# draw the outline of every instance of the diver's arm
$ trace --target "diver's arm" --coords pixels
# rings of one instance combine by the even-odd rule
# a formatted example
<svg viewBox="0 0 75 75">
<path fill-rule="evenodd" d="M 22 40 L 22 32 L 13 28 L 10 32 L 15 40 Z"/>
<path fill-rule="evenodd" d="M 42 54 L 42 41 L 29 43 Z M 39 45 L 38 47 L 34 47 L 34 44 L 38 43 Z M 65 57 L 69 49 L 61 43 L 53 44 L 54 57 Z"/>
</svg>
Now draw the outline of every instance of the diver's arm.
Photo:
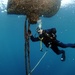
<svg viewBox="0 0 75 75">
<path fill-rule="evenodd" d="M 35 36 L 31 35 L 30 38 L 33 42 L 39 41 L 41 40 L 37 37 L 33 37 Z"/>
<path fill-rule="evenodd" d="M 28 35 L 33 42 L 40 41 L 39 37 L 34 37 L 31 32 L 31 30 L 28 30 Z"/>
</svg>

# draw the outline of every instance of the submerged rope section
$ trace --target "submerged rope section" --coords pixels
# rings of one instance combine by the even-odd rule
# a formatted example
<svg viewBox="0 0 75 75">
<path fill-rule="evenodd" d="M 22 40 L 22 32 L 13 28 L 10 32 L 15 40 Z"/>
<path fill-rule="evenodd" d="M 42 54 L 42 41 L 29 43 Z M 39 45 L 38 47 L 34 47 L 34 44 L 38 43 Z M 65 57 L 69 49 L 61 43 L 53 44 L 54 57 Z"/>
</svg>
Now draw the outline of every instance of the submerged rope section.
<svg viewBox="0 0 75 75">
<path fill-rule="evenodd" d="M 40 63 L 46 55 L 48 51 L 46 51 L 37 63 L 31 71 L 31 73 L 35 70 Z M 28 75 L 30 75 L 29 73 Z"/>
<path fill-rule="evenodd" d="M 26 74 L 27 75 L 30 73 L 30 75 L 31 75 L 30 64 L 30 47 L 29 42 L 29 38 L 27 34 L 30 27 L 30 23 L 27 19 L 27 16 L 25 22 L 24 27 L 24 31 L 25 43 L 25 49 L 24 47 L 25 55 L 25 62 Z M 28 23 L 27 24 L 27 22 L 28 22 Z"/>
</svg>

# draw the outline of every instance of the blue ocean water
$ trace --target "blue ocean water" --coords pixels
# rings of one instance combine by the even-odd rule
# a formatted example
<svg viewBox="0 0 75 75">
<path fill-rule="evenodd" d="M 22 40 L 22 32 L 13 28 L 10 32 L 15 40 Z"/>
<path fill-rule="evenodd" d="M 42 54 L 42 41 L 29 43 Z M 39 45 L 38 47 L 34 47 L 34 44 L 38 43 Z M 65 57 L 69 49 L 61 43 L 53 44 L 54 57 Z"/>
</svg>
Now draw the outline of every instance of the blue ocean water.
<svg viewBox="0 0 75 75">
<path fill-rule="evenodd" d="M 22 16 L 18 15 L 9 15 L 5 12 L 1 12 L 0 10 L 0 75 L 25 75 L 25 69 L 24 46 L 24 26 L 25 16 L 21 15 Z M 39 42 L 35 42 L 35 43 L 31 41 L 30 42 L 30 49 L 31 53 L 30 51 L 31 61 L 31 69 L 33 68 L 42 56 L 46 50 L 48 50 L 48 52 L 44 58 L 40 63 L 36 69 L 32 72 L 32 75 L 75 75 L 75 49 L 71 48 L 66 48 L 62 50 L 65 50 L 66 54 L 66 61 L 64 62 L 60 61 L 60 59 L 61 55 L 57 55 L 50 49 L 48 49 L 43 45 L 43 52 L 40 51 L 40 46 Z M 44 29 L 55 27 L 57 30 L 57 39 L 61 41 L 61 42 L 68 43 L 75 43 L 75 33 L 74 35 L 75 31 L 75 4 L 70 4 L 70 5 L 62 7 L 60 9 L 57 13 L 57 14 L 50 18 L 48 18 L 40 17 L 42 21 L 42 25 Z M 31 28 L 31 29 L 34 35 L 36 32 L 35 33 L 36 29 L 36 25 L 32 25 Z M 61 47 L 60 49 L 62 49 Z"/>
</svg>

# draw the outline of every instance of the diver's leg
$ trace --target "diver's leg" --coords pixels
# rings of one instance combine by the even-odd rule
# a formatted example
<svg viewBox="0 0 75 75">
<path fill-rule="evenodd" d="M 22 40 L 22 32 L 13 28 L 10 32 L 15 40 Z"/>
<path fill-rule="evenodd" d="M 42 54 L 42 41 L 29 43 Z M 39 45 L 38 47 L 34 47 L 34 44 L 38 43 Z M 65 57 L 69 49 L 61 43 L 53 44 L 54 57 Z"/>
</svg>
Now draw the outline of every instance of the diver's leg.
<svg viewBox="0 0 75 75">
<path fill-rule="evenodd" d="M 61 59 L 61 61 L 65 61 L 65 51 L 63 50 L 59 50 L 57 46 L 53 45 L 55 46 L 51 46 L 51 48 L 57 55 L 62 54 Z"/>
<path fill-rule="evenodd" d="M 75 48 L 75 44 L 70 44 L 72 43 L 65 44 L 59 41 L 56 41 L 56 42 L 59 47 L 66 48 L 68 47 Z"/>
<path fill-rule="evenodd" d="M 65 51 L 63 50 L 61 50 L 62 54 L 61 59 L 61 61 L 65 61 L 65 57 L 66 59 L 65 55 Z"/>
</svg>

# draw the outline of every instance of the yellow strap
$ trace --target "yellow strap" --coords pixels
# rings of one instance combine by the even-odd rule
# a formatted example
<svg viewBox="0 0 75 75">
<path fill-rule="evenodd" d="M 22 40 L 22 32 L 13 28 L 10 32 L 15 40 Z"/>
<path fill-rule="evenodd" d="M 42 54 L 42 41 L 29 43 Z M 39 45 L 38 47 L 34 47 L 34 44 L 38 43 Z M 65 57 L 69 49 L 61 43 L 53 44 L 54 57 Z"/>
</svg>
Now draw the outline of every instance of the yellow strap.
<svg viewBox="0 0 75 75">
<path fill-rule="evenodd" d="M 41 39 L 39 36 L 39 38 L 41 42 L 43 40 L 43 36 Z"/>
</svg>

